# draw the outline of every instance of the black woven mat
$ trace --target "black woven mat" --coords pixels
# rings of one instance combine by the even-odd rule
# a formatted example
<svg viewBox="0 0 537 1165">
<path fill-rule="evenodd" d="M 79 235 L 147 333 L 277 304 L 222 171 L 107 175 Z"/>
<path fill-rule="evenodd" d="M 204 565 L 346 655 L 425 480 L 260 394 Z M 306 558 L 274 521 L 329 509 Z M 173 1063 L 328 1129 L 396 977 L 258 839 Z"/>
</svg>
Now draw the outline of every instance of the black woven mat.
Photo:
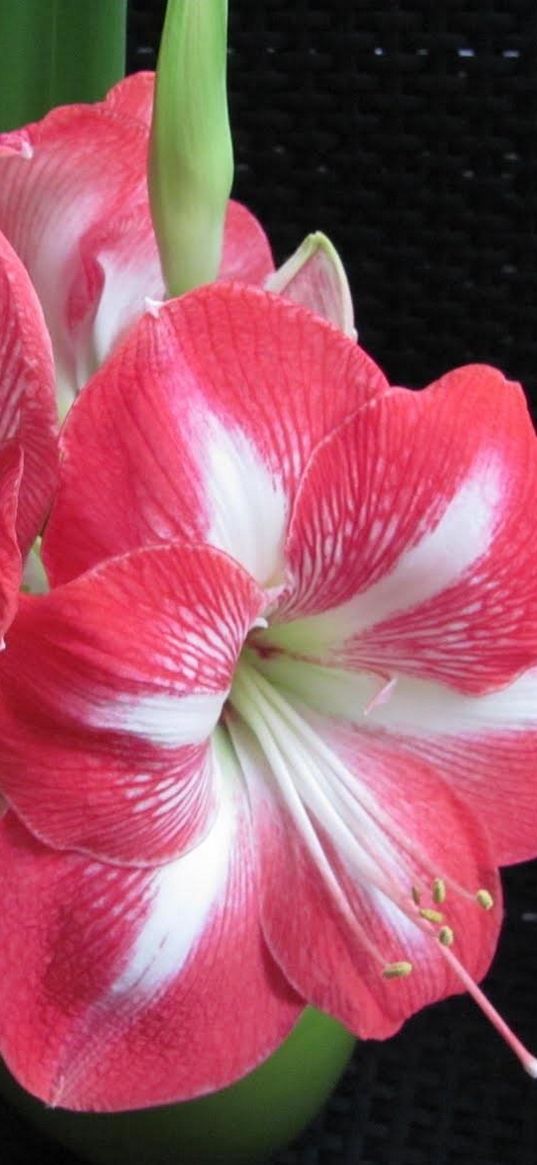
<svg viewBox="0 0 537 1165">
<path fill-rule="evenodd" d="M 535 393 L 537 389 L 537 152 L 537 9 L 533 0 L 399 0 L 231 0 L 230 84 L 237 168 L 235 194 L 257 212 L 269 232 L 278 258 L 283 258 L 311 230 L 321 228 L 333 238 L 350 273 L 362 341 L 395 382 L 422 385 L 450 366 L 473 360 L 492 361 Z M 420 1013 L 393 1041 L 361 1046 L 341 1086 L 317 1122 L 300 1143 L 277 1158 L 277 1165 L 533 1165 L 537 1159 L 537 1084 L 527 1080 L 469 1000 L 457 999 Z M 524 1039 L 537 1049 L 537 874 L 535 864 L 507 872 L 507 917 L 499 954 L 486 986 L 491 997 Z M 1 1105 L 5 1165 L 21 1165 L 29 1160 L 47 1165 L 73 1165 L 74 1158 L 35 1136 Z M 130 0 L 129 69 L 153 67 L 164 6 L 163 0 Z"/>
</svg>

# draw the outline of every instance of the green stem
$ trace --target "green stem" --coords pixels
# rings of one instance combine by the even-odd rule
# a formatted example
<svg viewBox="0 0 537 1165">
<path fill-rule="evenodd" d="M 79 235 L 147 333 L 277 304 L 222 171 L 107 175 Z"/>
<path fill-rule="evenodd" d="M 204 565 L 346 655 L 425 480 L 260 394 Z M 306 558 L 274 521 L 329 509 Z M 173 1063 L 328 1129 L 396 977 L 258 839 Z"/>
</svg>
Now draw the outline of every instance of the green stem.
<svg viewBox="0 0 537 1165">
<path fill-rule="evenodd" d="M 100 99 L 109 87 L 124 75 L 127 0 L 0 0 L 0 43 L 2 58 L 0 73 L 0 130 L 7 130 L 41 118 L 53 105 Z"/>
</svg>

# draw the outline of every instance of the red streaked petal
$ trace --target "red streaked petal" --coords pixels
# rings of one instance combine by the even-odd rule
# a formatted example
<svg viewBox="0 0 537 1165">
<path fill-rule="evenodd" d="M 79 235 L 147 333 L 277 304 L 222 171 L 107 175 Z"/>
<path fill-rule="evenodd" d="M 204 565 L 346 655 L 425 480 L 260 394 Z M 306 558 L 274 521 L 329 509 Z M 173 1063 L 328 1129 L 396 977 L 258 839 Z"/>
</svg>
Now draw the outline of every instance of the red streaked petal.
<svg viewBox="0 0 537 1165">
<path fill-rule="evenodd" d="M 261 582 L 277 581 L 286 517 L 301 474 L 313 447 L 361 402 L 385 390 L 385 379 L 370 359 L 347 338 L 306 311 L 261 291 L 234 284 L 208 286 L 163 306 L 155 317 L 147 315 L 82 394 L 63 431 L 62 485 L 46 537 L 46 562 L 55 583 L 74 576 L 95 562 L 141 544 L 173 538 L 207 541 L 229 552 Z"/>
<path fill-rule="evenodd" d="M 438 685 L 405 678 L 397 683 L 386 704 L 373 709 L 366 719 L 369 731 L 382 733 L 407 754 L 424 760 L 438 770 L 470 808 L 488 834 L 498 865 L 505 865 L 535 857 L 537 850 L 537 784 L 535 777 L 537 750 L 537 670 L 532 670 L 518 677 L 510 684 L 494 692 L 475 697 Z"/>
<path fill-rule="evenodd" d="M 212 549 L 160 546 L 130 554 L 43 596 L 25 599 L 9 638 L 9 650 L 1 657 L 2 697 L 0 708 L 0 790 L 37 837 L 58 848 L 74 847 L 103 858 L 135 863 L 165 862 L 196 842 L 208 827 L 215 807 L 214 764 L 208 740 L 218 720 L 244 638 L 265 601 L 254 582 L 232 561 Z"/>
<path fill-rule="evenodd" d="M 0 966 L 3 974 L 0 1001 L 0 1050 L 8 1066 L 23 1086 L 49 1104 L 70 1108 L 112 1111 L 170 1103 L 226 1086 L 258 1064 L 287 1036 L 303 1005 L 284 980 L 265 946 L 260 929 L 247 811 L 241 793 L 232 804 L 229 788 L 227 801 L 208 836 L 189 855 L 156 870 L 141 870 L 97 863 L 74 853 L 61 854 L 40 846 L 9 813 L 0 824 L 0 865 L 4 901 L 0 918 Z"/>
<path fill-rule="evenodd" d="M 289 981 L 306 999 L 341 1020 L 361 1037 L 384 1038 L 397 1030 L 405 1019 L 425 1005 L 463 989 L 437 938 L 438 926 L 424 923 L 412 898 L 412 886 L 420 891 L 423 908 L 433 909 L 433 877 L 446 879 L 446 901 L 439 909 L 454 934 L 453 952 L 476 980 L 486 972 L 495 948 L 501 919 L 501 892 L 488 844 L 472 814 L 452 795 L 434 770 L 388 743 L 379 742 L 296 706 L 303 723 L 316 733 L 320 744 L 308 747 L 288 725 L 274 736 L 274 750 L 238 720 L 230 720 L 230 731 L 247 781 L 254 816 L 261 888 L 263 929 L 270 949 Z M 382 968 L 408 960 L 414 969 L 408 977 L 388 982 Z M 483 911 L 471 895 L 484 885 L 493 893 L 496 905 L 492 911 Z M 328 775 L 340 766 L 348 774 L 339 784 Z M 292 774 L 293 793 L 282 772 L 286 764 Z M 290 912 L 289 901 L 300 905 Z M 296 783 L 299 770 L 306 775 Z"/>
<path fill-rule="evenodd" d="M 140 123 L 113 113 L 105 103 L 92 106 L 77 105 L 54 110 L 40 122 L 26 128 L 26 152 L 0 158 L 0 229 L 6 234 L 28 271 L 41 302 L 52 339 L 60 378 L 66 391 L 76 389 L 77 367 L 90 361 L 86 331 L 80 336 L 73 334 L 72 297 L 81 296 L 80 283 L 84 281 L 84 266 L 87 261 L 84 239 L 95 230 L 98 239 L 105 225 L 110 238 L 116 229 L 122 239 L 125 224 L 138 209 L 146 190 L 145 170 L 147 146 L 147 128 Z M 87 310 L 90 315 L 98 304 L 88 299 Z M 0 135 L 0 148 L 5 139 Z"/>
<path fill-rule="evenodd" d="M 17 608 L 21 578 L 21 556 L 16 533 L 16 523 L 22 467 L 22 453 L 18 443 L 11 441 L 0 445 L 0 650 L 4 649 L 4 634 L 11 623 Z M 0 813 L 2 799 L 0 796 Z"/>
<path fill-rule="evenodd" d="M 355 327 L 352 299 L 346 273 L 337 252 L 328 239 L 320 232 L 308 236 L 293 255 L 272 275 L 265 282 L 266 289 L 300 304 L 329 321 L 353 338 L 357 338 Z"/>
<path fill-rule="evenodd" d="M 140 71 L 122 79 L 108 92 L 105 102 L 107 107 L 114 113 L 142 123 L 149 130 L 151 123 L 155 74 L 151 71 Z"/>
<path fill-rule="evenodd" d="M 495 692 L 474 696 L 440 684 L 399 675 L 388 691 L 383 679 L 372 674 L 319 666 L 275 653 L 256 657 L 256 666 L 269 682 L 294 693 L 296 698 L 313 710 L 355 726 L 361 732 L 378 739 L 438 771 L 441 779 L 467 804 L 490 839 L 497 864 L 502 865 L 533 858 L 537 849 L 537 784 L 534 777 L 537 751 L 537 670 L 528 671 Z"/>
<path fill-rule="evenodd" d="M 57 429 L 54 370 L 50 342 L 39 303 L 27 273 L 6 239 L 0 236 L 0 444 L 14 437 L 24 451 L 24 470 L 21 483 L 17 517 L 17 533 L 22 552 L 26 553 L 41 527 L 51 503 L 56 483 L 57 467 Z"/>
<path fill-rule="evenodd" d="M 280 619 L 299 620 L 275 637 L 294 649 L 346 667 L 369 668 L 390 676 L 401 672 L 442 681 L 469 692 L 486 691 L 504 683 L 534 663 L 537 656 L 537 582 L 533 554 L 533 531 L 537 489 L 537 445 L 522 392 L 491 368 L 474 366 L 455 371 L 420 394 L 399 390 L 355 415 L 315 453 L 302 484 L 286 551 L 293 580 Z"/>
<path fill-rule="evenodd" d="M 73 288 L 68 307 L 68 322 L 77 347 L 77 383 L 81 386 L 104 361 L 122 336 L 144 313 L 148 301 L 162 302 L 167 298 L 146 195 L 144 187 L 136 204 L 130 206 L 120 205 L 118 214 L 97 223 L 81 240 L 80 251 L 83 272 Z M 230 201 L 226 217 L 221 268 L 219 279 L 231 279 L 260 285 L 273 267 L 269 243 L 260 225 L 246 208 Z"/>
<path fill-rule="evenodd" d="M 160 300 L 166 295 L 149 210 L 146 176 L 153 75 L 143 73 L 120 82 L 100 104 L 66 106 L 53 111 L 40 122 L 0 137 L 0 226 L 26 266 L 43 307 L 55 353 L 62 411 L 66 411 L 77 392 L 124 332 L 142 313 L 146 298 Z M 259 283 L 274 269 L 269 244 L 257 220 L 242 206 L 230 202 L 225 229 L 221 276 Z"/>
</svg>

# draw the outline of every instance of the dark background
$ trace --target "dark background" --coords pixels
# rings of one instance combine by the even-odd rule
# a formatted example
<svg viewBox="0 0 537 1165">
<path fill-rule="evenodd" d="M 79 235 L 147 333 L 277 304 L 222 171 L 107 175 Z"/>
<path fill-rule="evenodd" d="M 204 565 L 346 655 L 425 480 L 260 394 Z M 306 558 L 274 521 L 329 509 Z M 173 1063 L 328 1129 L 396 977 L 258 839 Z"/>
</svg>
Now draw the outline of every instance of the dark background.
<svg viewBox="0 0 537 1165">
<path fill-rule="evenodd" d="M 395 382 L 421 386 L 451 366 L 473 360 L 493 362 L 537 393 L 537 150 L 537 6 L 529 0 L 230 0 L 230 93 L 236 157 L 235 195 L 258 214 L 280 261 L 312 230 L 321 228 L 333 239 L 350 274 L 361 341 Z M 300 1144 L 278 1156 L 278 1165 L 537 1165 L 537 1083 L 528 1079 L 469 999 L 457 998 L 420 1013 L 389 1043 L 362 1045 L 333 1100 Z M 506 873 L 506 922 L 498 955 L 486 985 L 487 992 L 522 1038 L 537 1051 L 537 874 L 529 864 Z M 130 0 L 129 70 L 153 67 L 165 4 L 162 0 Z M 6 1122 L 8 1164 L 73 1165 L 73 1157 L 41 1141 L 11 1118 Z"/>
</svg>

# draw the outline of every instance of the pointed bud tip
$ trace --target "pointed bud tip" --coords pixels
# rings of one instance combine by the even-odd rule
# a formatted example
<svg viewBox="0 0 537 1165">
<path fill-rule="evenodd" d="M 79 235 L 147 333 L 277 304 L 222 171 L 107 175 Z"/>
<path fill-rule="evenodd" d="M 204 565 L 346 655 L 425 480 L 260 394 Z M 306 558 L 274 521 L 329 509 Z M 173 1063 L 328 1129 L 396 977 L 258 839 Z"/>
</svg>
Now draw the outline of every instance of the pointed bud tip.
<svg viewBox="0 0 537 1165">
<path fill-rule="evenodd" d="M 528 1075 L 533 1079 L 537 1079 L 537 1058 L 531 1056 L 524 1065 L 524 1067 Z"/>
</svg>

